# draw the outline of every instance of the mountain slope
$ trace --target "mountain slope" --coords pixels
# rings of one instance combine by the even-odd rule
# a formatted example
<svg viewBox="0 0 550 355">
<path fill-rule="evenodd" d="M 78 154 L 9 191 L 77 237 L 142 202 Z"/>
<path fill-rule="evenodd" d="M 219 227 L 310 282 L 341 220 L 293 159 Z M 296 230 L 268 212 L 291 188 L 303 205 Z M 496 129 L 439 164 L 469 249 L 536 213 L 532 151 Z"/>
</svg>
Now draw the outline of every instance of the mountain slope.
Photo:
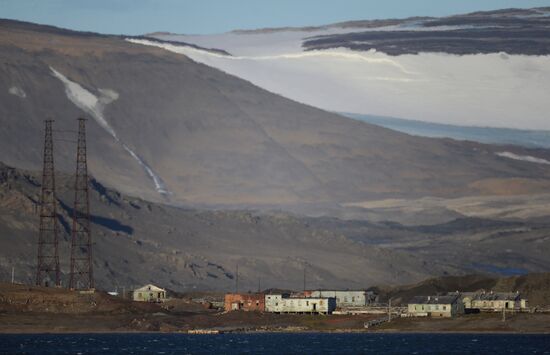
<svg viewBox="0 0 550 355">
<path fill-rule="evenodd" d="M 123 192 L 152 200 L 180 204 L 279 206 L 307 203 L 326 204 L 361 201 L 368 198 L 436 196 L 457 196 L 487 194 L 536 193 L 550 188 L 550 166 L 497 155 L 503 148 L 472 143 L 414 137 L 336 115 L 277 96 L 242 80 L 165 50 L 127 42 L 123 38 L 74 32 L 4 20 L 0 24 L 0 81 L 4 86 L 0 91 L 0 149 L 0 159 L 13 166 L 37 170 L 41 167 L 42 120 L 48 117 L 56 118 L 55 128 L 59 130 L 75 130 L 75 117 L 84 114 L 90 118 L 89 133 L 90 170 L 102 182 Z M 74 137 L 74 132 L 56 132 L 56 164 L 63 171 L 73 171 L 74 165 Z M 510 147 L 506 151 L 519 155 L 532 155 L 542 159 L 550 159 L 549 152 Z M 507 187 L 508 181 L 514 181 L 514 190 Z"/>
</svg>

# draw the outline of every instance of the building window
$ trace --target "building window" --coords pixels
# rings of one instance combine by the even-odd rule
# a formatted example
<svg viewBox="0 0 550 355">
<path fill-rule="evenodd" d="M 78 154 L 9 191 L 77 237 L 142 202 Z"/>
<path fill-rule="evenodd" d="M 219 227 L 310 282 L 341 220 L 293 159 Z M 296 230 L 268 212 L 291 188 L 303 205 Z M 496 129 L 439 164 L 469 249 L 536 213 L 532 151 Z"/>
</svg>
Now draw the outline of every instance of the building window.
<svg viewBox="0 0 550 355">
<path fill-rule="evenodd" d="M 444 311 L 448 309 L 447 308 L 444 304 L 443 309 Z"/>
</svg>

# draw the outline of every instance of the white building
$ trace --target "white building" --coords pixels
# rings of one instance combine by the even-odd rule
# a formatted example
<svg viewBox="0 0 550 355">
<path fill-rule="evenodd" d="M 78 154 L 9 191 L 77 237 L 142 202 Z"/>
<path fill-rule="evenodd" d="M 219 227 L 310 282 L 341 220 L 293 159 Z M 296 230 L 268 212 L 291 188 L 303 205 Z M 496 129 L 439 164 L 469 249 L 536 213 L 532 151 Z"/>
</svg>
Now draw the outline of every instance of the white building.
<svg viewBox="0 0 550 355">
<path fill-rule="evenodd" d="M 275 313 L 288 313 L 311 314 L 330 314 L 336 309 L 336 299 L 331 297 L 291 297 L 287 294 L 265 294 L 265 311 Z"/>
<path fill-rule="evenodd" d="M 464 314 L 464 306 L 458 293 L 444 296 L 417 296 L 412 298 L 408 305 L 408 314 L 412 316 L 447 317 L 453 317 L 459 314 Z"/>
<path fill-rule="evenodd" d="M 527 301 L 526 299 L 522 298 L 518 291 L 515 293 L 511 292 L 495 292 L 491 291 L 489 292 L 482 291 L 478 292 L 466 292 L 462 293 L 462 298 L 465 308 L 470 309 L 478 309 L 481 311 L 502 311 L 503 309 L 512 310 L 524 310 L 528 308 Z"/>
<path fill-rule="evenodd" d="M 359 290 L 316 290 L 311 292 L 311 297 L 331 297 L 336 299 L 336 305 L 338 308 L 355 307 L 364 307 L 371 304 L 377 302 L 377 297 L 375 293 L 371 291 Z"/>
<path fill-rule="evenodd" d="M 149 284 L 137 289 L 132 292 L 133 296 L 132 298 L 134 301 L 153 302 L 164 302 L 166 299 L 166 290 L 151 284 Z"/>
</svg>

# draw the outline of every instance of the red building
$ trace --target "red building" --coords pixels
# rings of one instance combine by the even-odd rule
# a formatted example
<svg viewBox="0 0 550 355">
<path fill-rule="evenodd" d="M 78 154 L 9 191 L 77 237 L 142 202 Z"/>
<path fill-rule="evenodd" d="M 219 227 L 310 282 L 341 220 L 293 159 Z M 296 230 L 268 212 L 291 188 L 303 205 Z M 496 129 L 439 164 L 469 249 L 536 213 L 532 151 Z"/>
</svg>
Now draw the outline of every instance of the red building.
<svg viewBox="0 0 550 355">
<path fill-rule="evenodd" d="M 265 295 L 262 293 L 246 293 L 240 294 L 230 293 L 225 295 L 224 305 L 226 311 L 234 311 L 238 310 L 247 311 L 254 311 L 265 312 Z"/>
</svg>

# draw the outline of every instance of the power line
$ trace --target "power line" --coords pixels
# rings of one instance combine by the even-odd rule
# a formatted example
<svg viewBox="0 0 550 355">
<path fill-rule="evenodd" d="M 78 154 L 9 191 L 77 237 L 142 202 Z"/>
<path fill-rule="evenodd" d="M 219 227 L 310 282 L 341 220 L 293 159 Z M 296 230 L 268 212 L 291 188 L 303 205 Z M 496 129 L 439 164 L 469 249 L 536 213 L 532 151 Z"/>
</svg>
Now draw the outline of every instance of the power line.
<svg viewBox="0 0 550 355">
<path fill-rule="evenodd" d="M 74 140 L 63 139 L 57 138 L 55 139 L 53 139 L 57 142 L 64 142 L 68 143 L 77 144 L 78 142 Z"/>
<path fill-rule="evenodd" d="M 55 129 L 57 130 L 53 130 L 53 132 L 63 133 L 67 133 L 76 134 L 78 133 L 78 131 L 72 130 L 61 130 Z"/>
<path fill-rule="evenodd" d="M 235 293 L 238 293 L 239 291 L 239 278 L 238 263 L 236 265 L 236 278 Z"/>
</svg>

